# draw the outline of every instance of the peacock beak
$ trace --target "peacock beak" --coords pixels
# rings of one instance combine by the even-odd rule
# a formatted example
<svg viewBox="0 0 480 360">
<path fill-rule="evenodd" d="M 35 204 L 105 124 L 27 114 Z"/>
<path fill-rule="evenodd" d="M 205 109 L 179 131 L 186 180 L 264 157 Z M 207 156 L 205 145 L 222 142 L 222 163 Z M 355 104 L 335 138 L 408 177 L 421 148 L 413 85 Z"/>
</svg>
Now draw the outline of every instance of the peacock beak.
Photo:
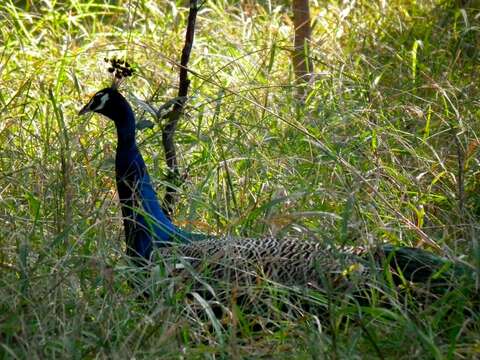
<svg viewBox="0 0 480 360">
<path fill-rule="evenodd" d="M 78 115 L 80 116 L 85 114 L 91 111 L 90 107 L 92 102 L 93 101 L 89 101 L 79 112 Z"/>
<path fill-rule="evenodd" d="M 78 115 L 80 116 L 92 111 L 91 107 L 92 107 L 93 102 L 95 93 L 89 93 L 87 94 L 86 95 L 85 100 L 88 100 L 87 104 L 79 111 Z"/>
<path fill-rule="evenodd" d="M 89 112 L 90 110 L 88 104 L 84 106 L 78 113 L 79 116 L 83 115 Z"/>
</svg>

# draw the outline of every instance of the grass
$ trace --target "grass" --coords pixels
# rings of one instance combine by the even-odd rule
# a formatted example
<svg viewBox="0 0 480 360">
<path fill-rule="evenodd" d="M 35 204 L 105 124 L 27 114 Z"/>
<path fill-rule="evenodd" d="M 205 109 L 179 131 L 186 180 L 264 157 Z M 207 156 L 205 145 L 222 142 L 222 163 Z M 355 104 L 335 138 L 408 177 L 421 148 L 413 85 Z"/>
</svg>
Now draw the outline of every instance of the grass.
<svg viewBox="0 0 480 360">
<path fill-rule="evenodd" d="M 257 303 L 249 309 L 223 303 L 224 318 L 216 318 L 211 301 L 161 276 L 161 268 L 152 278 L 158 287 L 155 297 L 142 301 L 129 283 L 137 276 L 124 257 L 122 231 L 113 177 L 115 138 L 113 124 L 99 117 L 78 117 L 76 113 L 91 93 L 109 83 L 102 58 L 113 55 L 126 56 L 138 65 L 139 75 L 124 85 L 123 92 L 159 105 L 176 96 L 177 67 L 188 10 L 178 1 L 6 1 L 0 3 L 0 220 L 0 352 L 3 358 L 293 358 L 475 358 L 480 356 L 480 326 L 478 308 L 468 315 L 464 310 L 473 306 L 462 285 L 426 305 L 374 289 L 371 298 L 386 297 L 389 307 L 356 305 L 339 295 L 321 298 L 319 294 L 306 294 L 312 303 L 326 301 L 327 318 L 297 307 L 288 290 L 269 285 L 252 290 Z M 479 70 L 477 2 L 468 0 L 462 8 L 455 1 L 312 2 L 315 80 L 306 87 L 306 101 L 298 101 L 291 63 L 292 25 L 290 9 L 283 2 L 207 1 L 199 14 L 191 65 L 191 98 L 176 137 L 182 166 L 189 176 L 181 191 L 175 217 L 178 224 L 214 233 L 257 236 L 267 233 L 318 238 L 333 242 L 357 245 L 386 242 L 404 245 L 420 245 L 429 239 L 447 253 L 471 264 L 479 273 L 480 259 L 478 240 L 480 209 L 478 96 Z M 159 126 L 139 132 L 140 142 L 153 179 L 161 192 L 165 170 Z M 137 105 L 138 119 L 149 119 Z M 287 312 L 274 310 L 290 302 Z"/>
</svg>

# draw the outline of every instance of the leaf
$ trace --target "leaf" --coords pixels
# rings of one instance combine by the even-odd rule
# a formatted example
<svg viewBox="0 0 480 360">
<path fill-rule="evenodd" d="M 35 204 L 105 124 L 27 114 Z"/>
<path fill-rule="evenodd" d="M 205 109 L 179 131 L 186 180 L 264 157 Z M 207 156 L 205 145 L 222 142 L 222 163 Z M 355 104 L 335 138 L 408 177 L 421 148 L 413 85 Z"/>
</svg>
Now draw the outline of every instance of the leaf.
<svg viewBox="0 0 480 360">
<path fill-rule="evenodd" d="M 151 115 L 156 119 L 162 119 L 170 112 L 170 108 L 177 103 L 186 102 L 187 97 L 176 97 L 167 101 L 163 104 L 157 109 L 152 105 L 145 101 L 139 98 L 135 94 L 131 94 L 132 99 L 136 102 L 138 106 Z"/>
<path fill-rule="evenodd" d="M 152 121 L 144 119 L 142 119 L 137 122 L 136 127 L 139 130 L 143 130 L 148 128 L 151 129 L 154 127 L 154 123 Z"/>
<path fill-rule="evenodd" d="M 157 113 L 159 118 L 164 118 L 171 110 L 170 108 L 174 106 L 177 103 L 181 103 L 182 101 L 186 101 L 186 97 L 176 97 L 170 100 L 169 100 L 159 107 Z"/>
<path fill-rule="evenodd" d="M 219 321 L 215 316 L 213 311 L 210 305 L 200 294 L 196 292 L 192 292 L 192 294 L 195 299 L 202 307 L 206 313 L 211 322 L 214 329 L 220 342 L 223 342 L 222 327 L 222 326 Z"/>
<path fill-rule="evenodd" d="M 133 94 L 131 94 L 132 98 L 137 104 L 141 108 L 145 111 L 155 117 L 156 119 L 158 112 L 153 106 L 146 102 L 142 100 Z"/>
<path fill-rule="evenodd" d="M 115 158 L 110 156 L 105 158 L 100 166 L 101 169 L 104 170 L 109 170 L 113 167 L 115 166 Z"/>
</svg>

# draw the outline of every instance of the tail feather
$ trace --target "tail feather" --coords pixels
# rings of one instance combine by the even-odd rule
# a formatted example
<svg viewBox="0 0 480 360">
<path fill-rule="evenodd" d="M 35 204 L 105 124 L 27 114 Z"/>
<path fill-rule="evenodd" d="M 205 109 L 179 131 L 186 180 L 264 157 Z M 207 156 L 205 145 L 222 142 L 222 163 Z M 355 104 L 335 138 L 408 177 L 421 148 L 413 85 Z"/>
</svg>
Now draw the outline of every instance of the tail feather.
<svg viewBox="0 0 480 360">
<path fill-rule="evenodd" d="M 385 245 L 381 248 L 381 252 L 389 265 L 397 274 L 397 280 L 401 280 L 403 276 L 405 280 L 417 283 L 425 283 L 429 282 L 433 285 L 441 285 L 462 279 L 472 274 L 472 270 L 468 266 L 452 260 L 442 257 L 421 249 L 409 247 L 398 247 L 390 245 Z"/>
</svg>

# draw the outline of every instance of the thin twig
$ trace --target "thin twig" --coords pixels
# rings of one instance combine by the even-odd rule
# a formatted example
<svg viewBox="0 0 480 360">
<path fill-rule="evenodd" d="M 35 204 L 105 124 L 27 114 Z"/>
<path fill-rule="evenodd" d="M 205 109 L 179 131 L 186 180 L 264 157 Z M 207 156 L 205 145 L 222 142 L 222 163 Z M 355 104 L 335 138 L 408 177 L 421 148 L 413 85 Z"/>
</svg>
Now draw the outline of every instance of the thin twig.
<svg viewBox="0 0 480 360">
<path fill-rule="evenodd" d="M 198 9 L 197 0 L 190 0 L 190 7 L 184 46 L 181 57 L 179 77 L 179 88 L 177 100 L 167 118 L 168 120 L 162 132 L 162 137 L 166 160 L 169 171 L 167 178 L 166 192 L 164 198 L 163 205 L 168 216 L 171 217 L 175 200 L 176 184 L 180 179 L 174 139 L 175 132 L 177 127 L 178 121 L 183 111 L 187 97 L 190 81 L 188 78 L 188 68 L 187 68 L 194 39 L 195 25 Z"/>
</svg>

